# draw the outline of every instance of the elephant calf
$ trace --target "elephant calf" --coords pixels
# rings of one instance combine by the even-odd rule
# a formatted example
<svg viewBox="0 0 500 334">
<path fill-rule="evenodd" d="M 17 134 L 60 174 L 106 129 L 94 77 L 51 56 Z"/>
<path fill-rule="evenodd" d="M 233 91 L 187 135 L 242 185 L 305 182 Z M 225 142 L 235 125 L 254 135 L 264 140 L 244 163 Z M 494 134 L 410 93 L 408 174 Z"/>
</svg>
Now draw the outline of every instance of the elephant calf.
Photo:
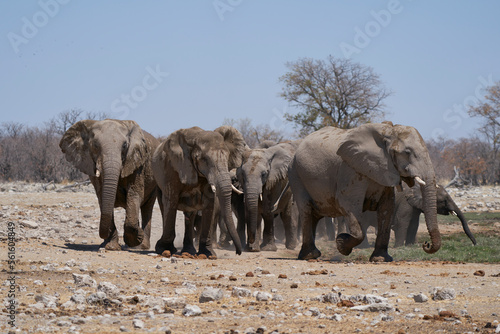
<svg viewBox="0 0 500 334">
<path fill-rule="evenodd" d="M 131 247 L 138 246 L 142 249 L 150 249 L 150 238 L 152 211 L 157 196 L 158 188 L 153 176 L 151 161 L 153 151 L 159 143 L 152 135 L 142 130 L 136 122 L 108 119 L 103 121 L 87 120 L 79 121 L 69 128 L 63 136 L 59 145 L 67 160 L 88 176 L 95 189 L 101 213 L 99 229 L 99 235 L 104 241 L 101 246 L 109 250 L 121 250 L 114 220 L 114 207 L 123 207 L 126 211 L 124 230 L 124 242 Z M 142 229 L 139 225 L 139 210 L 142 217 Z"/>
</svg>

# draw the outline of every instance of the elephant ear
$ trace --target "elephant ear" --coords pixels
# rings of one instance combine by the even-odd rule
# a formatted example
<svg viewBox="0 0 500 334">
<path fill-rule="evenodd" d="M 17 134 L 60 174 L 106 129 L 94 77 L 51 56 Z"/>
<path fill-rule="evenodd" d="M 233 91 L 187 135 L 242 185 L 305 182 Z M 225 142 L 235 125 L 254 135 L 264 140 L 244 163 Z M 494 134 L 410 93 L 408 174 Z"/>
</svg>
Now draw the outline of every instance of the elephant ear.
<svg viewBox="0 0 500 334">
<path fill-rule="evenodd" d="M 91 176 L 95 175 L 95 164 L 90 153 L 89 139 L 91 128 L 96 121 L 92 120 L 83 120 L 78 122 L 77 122 L 66 131 L 60 141 L 59 145 L 65 156 L 66 160 L 72 164 L 83 173 Z"/>
<path fill-rule="evenodd" d="M 284 180 L 288 178 L 288 168 L 292 160 L 294 153 L 292 146 L 289 144 L 280 144 L 270 148 L 269 150 L 275 150 L 275 151 L 271 159 L 270 169 L 268 178 L 265 187 L 269 189 L 273 187 L 278 181 Z"/>
<path fill-rule="evenodd" d="M 404 194 L 407 201 L 411 206 L 420 210 L 423 211 L 423 202 L 422 193 L 419 186 L 409 187 L 405 185 L 404 186 Z"/>
<path fill-rule="evenodd" d="M 244 139 L 242 135 L 238 130 L 233 127 L 224 125 L 226 126 L 217 127 L 214 131 L 219 133 L 223 136 L 225 144 L 229 151 L 228 164 L 229 170 L 240 167 L 242 162 L 243 153 L 249 148 Z"/>
<path fill-rule="evenodd" d="M 400 175 L 396 168 L 389 149 L 392 132 L 392 126 L 389 124 L 365 124 L 349 131 L 344 140 L 337 151 L 337 154 L 351 167 L 358 173 L 366 176 L 376 182 L 387 187 L 391 187 L 399 185 L 401 181 Z"/>
<path fill-rule="evenodd" d="M 169 160 L 171 164 L 178 174 L 181 182 L 188 185 L 194 185 L 198 183 L 198 174 L 194 166 L 191 156 L 191 147 L 188 142 L 185 129 L 181 129 L 176 131 L 169 136 L 166 141 L 165 146 Z"/>
<path fill-rule="evenodd" d="M 122 121 L 124 125 L 128 128 L 128 149 L 124 160 L 122 169 L 121 173 L 121 177 L 126 177 L 132 174 L 136 170 L 145 164 L 146 160 L 150 153 L 142 130 L 138 124 L 134 121 Z"/>
</svg>

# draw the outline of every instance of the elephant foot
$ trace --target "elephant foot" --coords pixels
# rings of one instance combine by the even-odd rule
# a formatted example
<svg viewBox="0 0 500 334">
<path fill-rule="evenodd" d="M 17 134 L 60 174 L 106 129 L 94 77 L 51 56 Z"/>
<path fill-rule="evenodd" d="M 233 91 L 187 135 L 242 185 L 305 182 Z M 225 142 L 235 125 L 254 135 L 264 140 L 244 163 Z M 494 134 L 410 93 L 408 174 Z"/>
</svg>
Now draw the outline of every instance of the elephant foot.
<svg viewBox="0 0 500 334">
<path fill-rule="evenodd" d="M 374 250 L 374 251 L 370 257 L 370 262 L 392 262 L 393 260 L 393 258 L 388 254 L 387 250 Z"/>
<path fill-rule="evenodd" d="M 159 240 L 158 241 L 155 246 L 155 252 L 159 254 L 161 254 L 165 251 L 168 250 L 172 255 L 176 253 L 178 248 L 174 247 L 173 243 L 161 242 L 163 241 Z"/>
<path fill-rule="evenodd" d="M 296 239 L 292 240 L 294 241 L 288 242 L 288 240 L 285 244 L 286 248 L 290 250 L 294 250 L 297 246 L 297 244 L 298 244 Z"/>
<path fill-rule="evenodd" d="M 201 246 L 200 244 L 200 249 L 196 255 L 199 257 L 202 256 L 206 256 L 206 258 L 211 259 L 216 259 L 217 257 L 216 253 L 211 249 L 205 246 Z"/>
<path fill-rule="evenodd" d="M 187 253 L 191 255 L 196 255 L 196 250 L 193 245 L 184 245 L 181 252 L 182 254 Z"/>
<path fill-rule="evenodd" d="M 277 247 L 275 243 L 276 242 L 265 242 L 260 245 L 260 249 L 263 251 L 277 251 Z"/>
<path fill-rule="evenodd" d="M 317 259 L 318 258 L 321 256 L 321 252 L 314 246 L 316 245 L 308 246 L 304 246 L 304 243 L 299 253 L 298 259 L 301 260 Z"/>
<path fill-rule="evenodd" d="M 226 249 L 231 248 L 231 244 L 229 240 L 227 239 L 222 239 L 224 240 L 220 240 L 217 244 L 217 246 L 221 249 Z"/>
<path fill-rule="evenodd" d="M 121 250 L 121 246 L 119 244 L 117 239 L 113 239 L 109 240 L 107 238 L 100 246 L 100 248 L 105 248 L 106 250 L 113 251 L 119 251 Z"/>
<path fill-rule="evenodd" d="M 260 246 L 255 244 L 247 244 L 245 248 L 245 251 L 248 252 L 260 252 Z"/>
<path fill-rule="evenodd" d="M 124 227 L 124 236 L 123 236 L 125 244 L 130 247 L 135 247 L 141 245 L 144 239 L 144 234 L 143 230 L 138 227 L 133 225 L 125 224 Z"/>
<path fill-rule="evenodd" d="M 344 233 L 338 235 L 336 239 L 337 247 L 338 251 L 343 255 L 347 256 L 348 255 L 352 252 L 353 247 L 354 247 L 360 243 L 353 237 L 350 234 Z"/>
</svg>

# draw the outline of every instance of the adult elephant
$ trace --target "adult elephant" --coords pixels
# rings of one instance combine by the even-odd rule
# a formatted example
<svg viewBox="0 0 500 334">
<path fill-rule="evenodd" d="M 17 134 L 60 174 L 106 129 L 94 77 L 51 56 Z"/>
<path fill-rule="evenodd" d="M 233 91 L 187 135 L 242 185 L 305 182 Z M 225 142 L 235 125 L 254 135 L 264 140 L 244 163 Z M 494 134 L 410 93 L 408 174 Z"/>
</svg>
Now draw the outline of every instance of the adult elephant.
<svg viewBox="0 0 500 334">
<path fill-rule="evenodd" d="M 334 217 L 345 216 L 348 223 L 350 234 L 344 233 L 338 235 L 336 241 L 339 252 L 344 255 L 349 255 L 354 247 L 363 241 L 365 237 L 360 224 L 363 211 L 377 211 L 378 234 L 370 261 L 393 261 L 387 251 L 390 234 L 390 226 L 394 210 L 394 187 L 400 186 L 402 180 L 412 187 L 417 182 L 422 189 L 424 214 L 431 240 L 422 246 L 427 253 L 435 253 L 442 245 L 436 217 L 436 184 L 434 170 L 425 143 L 417 130 L 411 127 L 384 122 L 380 124 L 365 124 L 353 129 L 345 130 L 332 127 L 326 127 L 311 134 L 304 139 L 298 148 L 289 170 L 289 177 L 294 197 L 299 209 L 299 218 L 303 227 L 303 243 L 298 259 L 318 258 L 321 254 L 315 245 L 315 233 L 318 220 L 325 216 Z"/>
<path fill-rule="evenodd" d="M 153 156 L 153 172 L 162 193 L 163 234 L 156 244 L 155 250 L 160 254 L 167 249 L 173 254 L 178 250 L 174 247 L 176 211 L 193 212 L 201 211 L 201 228 L 198 253 L 208 256 L 216 256 L 211 244 L 210 230 L 214 220 L 214 208 L 220 204 L 220 214 L 235 245 L 237 254 L 241 254 L 242 247 L 233 222 L 231 210 L 231 198 L 232 188 L 229 170 L 240 165 L 243 152 L 247 147 L 241 134 L 231 126 L 222 126 L 213 131 L 206 131 L 198 127 L 177 130 L 158 146 Z M 193 228 L 186 228 L 186 233 L 192 234 L 185 236 L 183 244 L 183 252 L 194 253 L 193 236 Z"/>
<path fill-rule="evenodd" d="M 104 241 L 102 246 L 109 250 L 121 250 L 114 220 L 114 207 L 123 207 L 126 211 L 123 237 L 126 244 L 131 247 L 138 246 L 142 249 L 150 249 L 151 216 L 158 189 L 153 174 L 151 164 L 152 153 L 159 143 L 153 136 L 142 130 L 136 122 L 108 119 L 103 121 L 87 120 L 79 121 L 69 128 L 63 136 L 59 144 L 67 160 L 88 176 L 95 189 L 101 213 L 99 228 L 99 235 Z M 142 229 L 139 225 L 139 210 L 142 217 Z"/>
<path fill-rule="evenodd" d="M 247 227 L 247 250 L 252 251 L 276 251 L 274 228 L 274 215 L 279 215 L 283 222 L 285 230 L 286 240 L 285 246 L 289 249 L 294 249 L 297 244 L 296 232 L 297 228 L 297 219 L 292 214 L 292 191 L 287 187 L 288 181 L 288 168 L 299 142 L 295 141 L 282 143 L 263 149 L 253 149 L 245 153 L 242 164 L 237 170 L 238 179 L 243 189 L 245 208 L 245 215 Z M 260 217 L 264 220 L 263 236 L 261 245 L 256 244 L 256 235 Z M 274 205 L 279 201 L 278 206 L 274 209 Z"/>
<path fill-rule="evenodd" d="M 394 220 L 392 227 L 395 233 L 395 247 L 414 244 L 416 241 L 416 237 L 418 229 L 420 215 L 423 211 L 423 199 L 421 190 L 417 187 L 409 187 L 404 184 L 403 192 L 396 194 L 396 206 Z M 448 215 L 450 214 L 457 215 L 462 225 L 464 231 L 475 246 L 476 241 L 469 228 L 467 221 L 462 212 L 446 190 L 442 186 L 438 185 L 437 192 L 437 213 L 443 215 Z"/>
</svg>

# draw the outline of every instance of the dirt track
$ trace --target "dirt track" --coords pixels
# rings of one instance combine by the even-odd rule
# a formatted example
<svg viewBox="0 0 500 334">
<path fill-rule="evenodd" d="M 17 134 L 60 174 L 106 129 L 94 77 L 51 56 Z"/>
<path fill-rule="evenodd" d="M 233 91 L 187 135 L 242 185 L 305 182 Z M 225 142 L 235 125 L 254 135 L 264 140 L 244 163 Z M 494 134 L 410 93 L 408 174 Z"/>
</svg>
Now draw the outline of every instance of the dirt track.
<svg viewBox="0 0 500 334">
<path fill-rule="evenodd" d="M 7 305 L 10 285 L 6 280 L 10 277 L 7 259 L 7 240 L 8 222 L 13 222 L 18 239 L 15 246 L 16 321 L 18 332 L 71 332 L 76 333 L 111 332 L 206 333 L 245 332 L 314 333 L 349 332 L 427 333 L 439 330 L 456 333 L 473 332 L 494 332 L 500 318 L 500 265 L 443 263 L 437 262 L 395 262 L 387 264 L 351 263 L 348 256 L 337 262 L 326 261 L 308 262 L 295 260 L 299 250 L 287 251 L 281 244 L 278 252 L 246 253 L 238 257 L 231 250 L 217 250 L 218 260 L 205 260 L 185 258 L 164 258 L 145 252 L 128 251 L 110 252 L 98 251 L 99 239 L 97 231 L 99 212 L 95 196 L 92 192 L 64 193 L 0 192 L 0 229 L 2 240 L 1 293 L 4 306 L 0 320 L 0 332 L 9 332 Z M 455 296 L 447 300 L 432 300 L 432 291 L 438 287 L 453 289 Z M 153 245 L 160 233 L 160 212 L 156 209 L 153 221 Z M 213 287 L 212 294 L 216 301 L 199 302 L 205 287 Z M 190 308 L 184 305 L 199 306 L 201 314 L 197 316 L 182 315 Z M 429 297 L 427 302 L 418 302 L 412 297 L 421 293 Z M 79 275 L 88 275 L 88 286 L 78 281 Z M 120 223 L 124 213 L 119 212 L 116 219 Z M 238 298 L 234 293 L 251 295 Z M 374 311 L 360 309 L 370 306 Z"/>
</svg>

